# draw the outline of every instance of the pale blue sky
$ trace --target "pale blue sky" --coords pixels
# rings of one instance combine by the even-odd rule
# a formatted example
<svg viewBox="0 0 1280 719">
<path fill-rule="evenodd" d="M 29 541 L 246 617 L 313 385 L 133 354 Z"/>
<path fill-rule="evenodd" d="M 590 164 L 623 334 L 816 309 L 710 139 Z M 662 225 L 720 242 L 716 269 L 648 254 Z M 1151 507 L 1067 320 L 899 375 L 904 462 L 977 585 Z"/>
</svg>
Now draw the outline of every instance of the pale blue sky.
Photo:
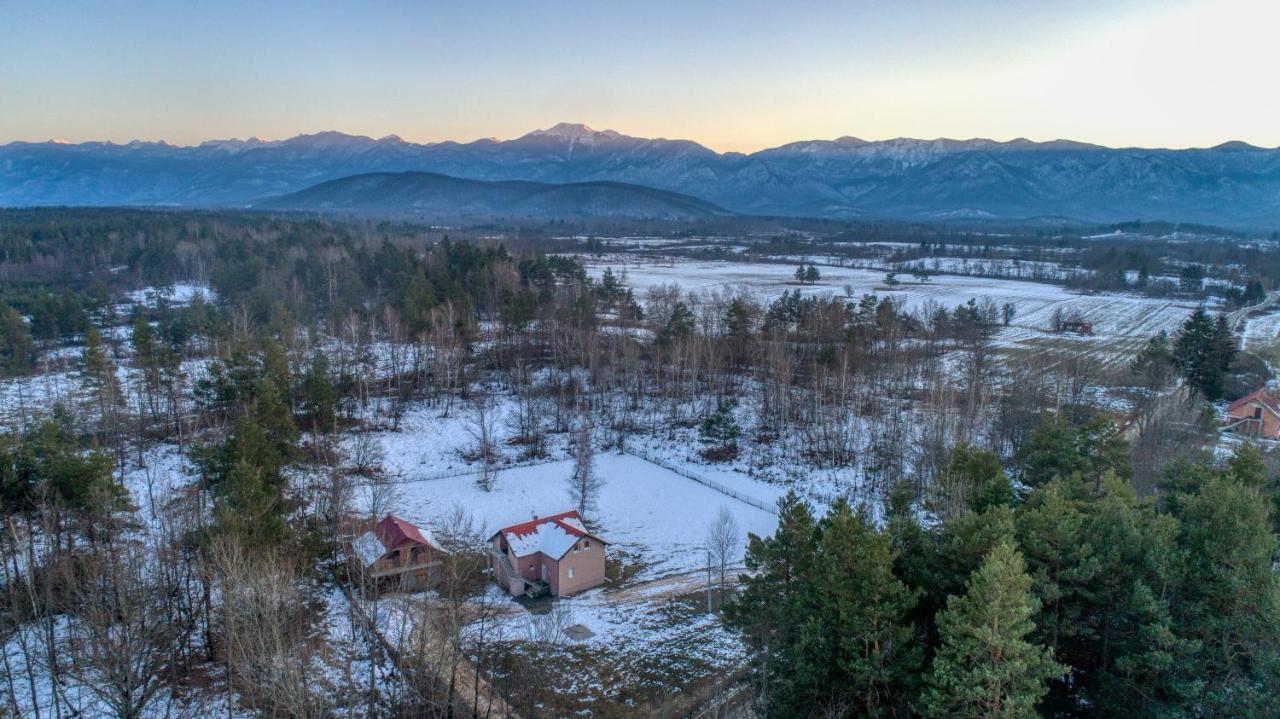
<svg viewBox="0 0 1280 719">
<path fill-rule="evenodd" d="M 164 139 L 186 145 L 210 138 L 256 135 L 271 139 L 328 129 L 378 136 L 395 133 L 414 141 L 511 137 L 565 120 L 637 135 L 689 138 L 720 150 L 752 150 L 794 140 L 855 135 L 869 139 L 909 136 L 1072 138 L 1115 145 L 1204 146 L 1235 138 L 1269 146 L 1280 145 L 1280 93 L 1275 88 L 1274 32 L 1280 21 L 1277 3 L 1261 0 L 1024 0 L 934 0 L 819 2 L 597 2 L 470 0 L 447 2 L 184 2 L 0 0 L 0 140 Z"/>
</svg>

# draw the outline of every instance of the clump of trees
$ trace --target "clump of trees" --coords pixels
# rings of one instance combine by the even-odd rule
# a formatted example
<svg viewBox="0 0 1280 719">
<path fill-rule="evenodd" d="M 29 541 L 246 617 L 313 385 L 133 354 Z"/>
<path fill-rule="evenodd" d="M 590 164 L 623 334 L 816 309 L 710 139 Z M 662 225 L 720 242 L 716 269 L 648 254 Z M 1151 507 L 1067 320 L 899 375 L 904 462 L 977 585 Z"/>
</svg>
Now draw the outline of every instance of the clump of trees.
<svg viewBox="0 0 1280 719">
<path fill-rule="evenodd" d="M 797 266 L 794 275 L 797 281 L 801 284 L 813 284 L 820 280 L 821 276 L 820 272 L 816 266 L 812 264 Z"/>
<path fill-rule="evenodd" d="M 1081 466 L 1079 447 L 1063 446 L 1057 459 L 1038 455 L 1037 466 L 1056 465 L 1060 469 L 1040 476 L 1021 500 L 977 504 L 940 522 L 924 523 L 906 485 L 895 491 L 882 527 L 840 499 L 821 519 L 793 494 L 779 501 L 779 527 L 770 537 L 750 536 L 741 590 L 724 614 L 747 641 L 759 706 L 768 717 L 818 713 L 829 716 L 986 716 L 1264 715 L 1280 676 L 1280 585 L 1271 562 L 1277 550 L 1274 513 L 1280 482 L 1264 468 L 1256 449 L 1245 445 L 1222 467 L 1203 457 L 1168 468 L 1160 500 L 1139 498 L 1127 482 L 1124 454 Z M 957 448 L 955 463 L 973 465 L 972 449 Z"/>
<path fill-rule="evenodd" d="M 1133 360 L 1131 369 L 1149 388 L 1158 389 L 1168 384 L 1175 372 L 1183 377 L 1189 386 L 1205 399 L 1212 401 L 1224 396 L 1227 378 L 1237 355 L 1238 340 L 1224 315 L 1211 316 L 1202 304 L 1190 314 L 1172 340 L 1164 331 L 1152 337 Z"/>
</svg>

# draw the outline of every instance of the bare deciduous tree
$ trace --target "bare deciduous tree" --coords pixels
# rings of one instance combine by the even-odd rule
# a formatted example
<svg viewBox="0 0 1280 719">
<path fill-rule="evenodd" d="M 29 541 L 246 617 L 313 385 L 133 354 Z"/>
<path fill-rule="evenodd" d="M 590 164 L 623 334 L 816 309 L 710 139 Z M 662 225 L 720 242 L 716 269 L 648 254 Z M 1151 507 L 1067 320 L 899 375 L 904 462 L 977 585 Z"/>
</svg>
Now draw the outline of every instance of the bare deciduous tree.
<svg viewBox="0 0 1280 719">
<path fill-rule="evenodd" d="M 603 479 L 599 477 L 595 468 L 594 451 L 591 434 L 591 425 L 584 415 L 580 420 L 575 434 L 573 448 L 575 459 L 573 472 L 569 479 L 568 488 L 571 500 L 580 515 L 584 517 L 590 512 L 594 511 L 599 493 L 604 484 Z"/>
<path fill-rule="evenodd" d="M 485 493 L 494 490 L 498 471 L 497 462 L 499 456 L 497 441 L 499 412 L 495 411 L 494 401 L 486 394 L 477 397 L 471 402 L 467 417 L 467 431 L 475 443 L 468 458 L 480 462 L 481 473 L 477 479 L 477 484 Z"/>
<path fill-rule="evenodd" d="M 706 542 L 713 566 L 718 570 L 719 586 L 722 595 L 726 588 L 728 567 L 737 560 L 742 545 L 739 526 L 735 516 L 730 507 L 722 505 L 717 515 L 708 527 Z"/>
</svg>

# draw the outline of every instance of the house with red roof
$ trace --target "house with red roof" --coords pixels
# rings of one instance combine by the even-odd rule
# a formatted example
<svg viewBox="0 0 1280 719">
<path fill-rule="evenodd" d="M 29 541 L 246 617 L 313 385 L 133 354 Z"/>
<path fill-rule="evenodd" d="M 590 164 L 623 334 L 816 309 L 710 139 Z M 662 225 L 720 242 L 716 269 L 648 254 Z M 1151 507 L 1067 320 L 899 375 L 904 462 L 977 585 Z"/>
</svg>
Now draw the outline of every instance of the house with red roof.
<svg viewBox="0 0 1280 719">
<path fill-rule="evenodd" d="M 490 563 L 494 578 L 513 596 L 550 594 L 554 596 L 567 596 L 602 584 L 605 580 L 606 542 L 586 528 L 577 512 L 572 510 L 544 517 L 536 516 L 531 520 L 501 528 L 491 536 Z"/>
<path fill-rule="evenodd" d="M 393 581 L 406 588 L 417 588 L 425 586 L 434 581 L 438 573 L 444 551 L 428 530 L 423 529 L 393 514 L 388 514 L 369 531 L 357 538 L 352 545 L 353 553 L 359 560 L 367 576 L 379 584 Z"/>
<path fill-rule="evenodd" d="M 1227 419 L 1224 429 L 1250 436 L 1274 439 L 1280 439 L 1280 400 L 1264 388 L 1255 391 L 1229 404 L 1226 409 Z"/>
</svg>

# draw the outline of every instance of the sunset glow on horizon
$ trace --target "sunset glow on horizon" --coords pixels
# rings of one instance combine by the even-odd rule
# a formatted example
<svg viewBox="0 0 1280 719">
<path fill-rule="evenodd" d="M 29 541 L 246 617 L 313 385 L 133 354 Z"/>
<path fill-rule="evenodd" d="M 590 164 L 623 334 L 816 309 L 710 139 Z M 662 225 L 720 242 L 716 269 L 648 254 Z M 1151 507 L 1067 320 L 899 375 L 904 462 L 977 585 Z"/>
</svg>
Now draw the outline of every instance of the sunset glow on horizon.
<svg viewBox="0 0 1280 719">
<path fill-rule="evenodd" d="M 793 141 L 850 135 L 870 140 L 910 137 L 1071 139 L 1113 146 L 1205 147 L 1233 140 L 1280 147 L 1280 93 L 1274 92 L 1273 30 L 1280 25 L 1280 6 L 1258 0 L 1152 0 L 1016 3 L 999 0 L 913 0 L 889 8 L 874 2 L 589 4 L 578 2 L 463 4 L 381 2 L 360 13 L 341 3 L 222 4 L 218 7 L 160 3 L 0 5 L 6 42 L 0 56 L 0 141 L 162 140 L 187 145 L 213 138 L 261 136 L 272 140 L 326 130 L 380 137 L 393 133 L 413 142 L 515 137 L 565 121 L 636 136 L 690 139 L 719 151 L 752 151 Z"/>
</svg>

